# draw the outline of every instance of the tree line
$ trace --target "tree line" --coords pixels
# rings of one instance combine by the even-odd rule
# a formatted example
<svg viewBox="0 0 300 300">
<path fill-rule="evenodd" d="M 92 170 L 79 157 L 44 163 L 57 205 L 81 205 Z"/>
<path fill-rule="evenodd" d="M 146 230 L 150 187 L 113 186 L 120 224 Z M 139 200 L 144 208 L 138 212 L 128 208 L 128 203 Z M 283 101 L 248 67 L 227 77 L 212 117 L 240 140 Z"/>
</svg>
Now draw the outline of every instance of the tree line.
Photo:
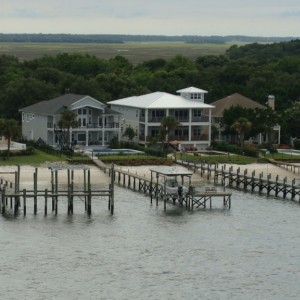
<svg viewBox="0 0 300 300">
<path fill-rule="evenodd" d="M 157 91 L 168 92 L 174 94 L 177 90 L 190 86 L 194 86 L 207 90 L 206 103 L 212 102 L 237 92 L 264 105 L 267 100 L 267 96 L 271 94 L 276 97 L 276 111 L 285 116 L 279 120 L 284 122 L 284 133 L 287 140 L 289 136 L 299 135 L 299 122 L 300 108 L 297 103 L 300 99 L 300 40 L 291 40 L 293 41 L 270 44 L 259 44 L 255 43 L 240 47 L 233 46 L 223 55 L 218 56 L 212 55 L 202 56 L 194 60 L 178 55 L 168 61 L 158 58 L 143 62 L 135 65 L 122 56 L 117 56 L 108 60 L 85 54 L 62 53 L 55 56 L 47 56 L 29 61 L 22 62 L 12 56 L 0 56 L 0 118 L 21 120 L 19 109 L 43 100 L 50 99 L 66 93 L 87 94 L 105 103 L 109 101 L 135 95 L 139 95 Z"/>
</svg>

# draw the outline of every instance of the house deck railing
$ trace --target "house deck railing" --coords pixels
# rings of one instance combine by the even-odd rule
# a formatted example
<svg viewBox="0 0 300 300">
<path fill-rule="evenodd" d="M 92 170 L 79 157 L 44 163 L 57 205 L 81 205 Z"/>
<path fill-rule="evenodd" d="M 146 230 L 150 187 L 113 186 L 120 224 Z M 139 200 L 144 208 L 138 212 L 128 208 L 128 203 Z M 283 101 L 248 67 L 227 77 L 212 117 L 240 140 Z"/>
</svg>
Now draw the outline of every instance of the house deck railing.
<svg viewBox="0 0 300 300">
<path fill-rule="evenodd" d="M 185 141 L 189 141 L 189 137 L 188 136 L 184 136 L 172 135 L 173 136 L 169 136 L 169 141 L 179 141 L 177 142 Z M 206 134 L 202 134 L 200 135 L 192 135 L 191 137 L 191 141 L 208 141 L 208 135 Z M 146 142 L 149 142 L 155 140 L 159 141 L 159 136 L 146 136 Z M 139 141 L 145 141 L 145 135 L 139 135 Z"/>
<path fill-rule="evenodd" d="M 119 123 L 114 122 L 105 124 L 92 123 L 84 125 L 81 125 L 75 128 L 72 128 L 77 130 L 84 129 L 116 129 L 120 128 L 120 127 Z M 51 123 L 47 123 L 48 129 L 54 128 L 58 128 L 57 126 Z"/>
</svg>

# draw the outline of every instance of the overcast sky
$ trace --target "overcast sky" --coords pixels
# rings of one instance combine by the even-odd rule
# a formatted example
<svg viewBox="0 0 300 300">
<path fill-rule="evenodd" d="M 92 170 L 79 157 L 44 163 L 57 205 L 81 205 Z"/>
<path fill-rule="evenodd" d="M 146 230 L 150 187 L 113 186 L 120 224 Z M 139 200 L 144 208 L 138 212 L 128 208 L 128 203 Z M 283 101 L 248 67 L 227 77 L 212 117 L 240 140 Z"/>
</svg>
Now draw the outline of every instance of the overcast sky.
<svg viewBox="0 0 300 300">
<path fill-rule="evenodd" d="M 231 35 L 266 36 L 300 36 L 300 0 L 167 0 L 41 0 L 0 0 L 0 33 L 62 33 L 85 34 L 107 34 L 182 35 Z"/>
</svg>

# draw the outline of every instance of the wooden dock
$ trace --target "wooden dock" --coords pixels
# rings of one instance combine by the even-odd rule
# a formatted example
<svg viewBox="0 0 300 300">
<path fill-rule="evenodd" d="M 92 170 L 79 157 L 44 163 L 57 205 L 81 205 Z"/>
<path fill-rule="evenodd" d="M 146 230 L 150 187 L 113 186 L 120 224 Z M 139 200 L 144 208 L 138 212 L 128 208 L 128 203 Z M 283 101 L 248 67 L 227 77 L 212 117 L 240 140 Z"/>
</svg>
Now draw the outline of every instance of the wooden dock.
<svg viewBox="0 0 300 300">
<path fill-rule="evenodd" d="M 24 217 L 27 212 L 27 201 L 31 199 L 33 200 L 33 213 L 37 214 L 38 204 L 44 197 L 44 215 L 48 215 L 49 205 L 48 201 L 50 200 L 51 202 L 52 213 L 57 214 L 59 201 L 67 201 L 67 212 L 69 215 L 73 215 L 74 198 L 84 199 L 84 206 L 86 213 L 90 216 L 92 212 L 92 199 L 95 197 L 103 197 L 108 199 L 108 209 L 112 215 L 114 211 L 114 181 L 112 180 L 108 188 L 96 190 L 91 188 L 91 179 L 90 170 L 88 167 L 81 165 L 72 166 L 54 165 L 50 165 L 49 169 L 51 173 L 51 189 L 38 190 L 38 168 L 35 168 L 33 175 L 33 189 L 31 190 L 26 189 L 20 190 L 20 167 L 18 166 L 16 171 L 13 172 L 15 179 L 8 189 L 8 184 L 1 185 L 0 194 L 0 213 L 5 214 L 8 210 L 12 210 L 16 216 L 22 206 Z M 59 189 L 58 180 L 58 172 L 63 170 L 67 171 L 67 179 L 68 177 L 67 188 L 66 190 Z M 74 187 L 74 171 L 79 171 L 83 172 L 83 188 L 77 191 Z M 111 170 L 115 167 L 112 165 Z"/>
<path fill-rule="evenodd" d="M 262 173 L 258 174 L 254 171 L 248 173 L 247 169 L 241 172 L 240 168 L 234 169 L 225 165 L 211 164 L 204 163 L 198 164 L 191 161 L 181 161 L 181 160 L 176 163 L 178 163 L 187 167 L 198 173 L 203 177 L 208 179 L 213 179 L 214 184 L 221 184 L 221 185 L 250 192 L 257 192 L 261 194 L 271 195 L 285 199 L 289 199 L 294 201 L 298 200 L 300 204 L 300 185 L 296 183 L 296 178 L 288 182 L 287 176 L 280 180 L 278 175 L 273 179 L 269 173 L 265 178 Z"/>
<path fill-rule="evenodd" d="M 190 210 L 197 208 L 206 208 L 206 202 L 209 201 L 209 207 L 212 208 L 212 198 L 222 198 L 223 207 L 231 208 L 231 192 L 219 191 L 214 187 L 203 187 L 203 190 L 192 187 L 189 182 L 189 192 L 181 196 L 174 196 L 167 193 L 162 182 L 159 181 L 160 175 L 167 175 L 164 172 L 159 174 L 155 172 L 155 169 L 150 169 L 151 173 L 151 178 L 149 179 L 144 176 L 137 175 L 121 169 L 116 168 L 112 169 L 108 168 L 100 162 L 98 162 L 100 168 L 109 175 L 118 186 L 129 189 L 136 192 L 142 193 L 150 197 L 150 203 L 153 204 L 154 199 L 157 207 L 159 205 L 159 201 L 163 201 L 165 211 L 166 209 L 166 204 L 169 202 L 175 205 L 175 204 L 181 207 L 185 207 Z M 193 172 L 175 172 L 173 176 L 191 176 Z M 169 169 L 171 167 L 165 167 Z M 160 167 L 160 169 L 164 167 Z"/>
</svg>

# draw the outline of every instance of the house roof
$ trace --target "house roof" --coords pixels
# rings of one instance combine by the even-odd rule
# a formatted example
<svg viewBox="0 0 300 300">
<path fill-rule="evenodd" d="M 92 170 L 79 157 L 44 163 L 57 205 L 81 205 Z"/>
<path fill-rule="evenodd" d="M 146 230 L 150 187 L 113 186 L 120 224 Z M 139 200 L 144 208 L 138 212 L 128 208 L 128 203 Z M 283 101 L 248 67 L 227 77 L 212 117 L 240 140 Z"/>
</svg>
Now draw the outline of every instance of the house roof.
<svg viewBox="0 0 300 300">
<path fill-rule="evenodd" d="M 189 87 L 184 89 L 178 90 L 177 89 L 177 93 L 209 93 L 205 90 L 204 90 L 197 88 L 193 87 Z"/>
<path fill-rule="evenodd" d="M 58 114 L 64 110 L 65 108 L 69 108 L 75 103 L 88 97 L 91 98 L 90 96 L 86 95 L 70 94 L 67 94 L 60 96 L 53 99 L 49 100 L 42 101 L 32 105 L 20 109 L 20 111 L 24 112 L 28 112 L 37 114 L 54 115 Z M 104 107 L 104 114 L 120 114 L 106 107 Z M 97 100 L 92 98 L 94 100 L 100 102 Z M 100 101 L 101 105 L 104 105 L 101 103 Z"/>
<path fill-rule="evenodd" d="M 267 107 L 265 106 L 260 104 L 238 93 L 235 93 L 231 95 L 211 103 L 215 108 L 212 109 L 212 116 L 215 117 L 219 117 L 223 116 L 224 110 L 230 108 L 234 106 L 240 106 L 244 108 L 255 109 L 255 108 L 264 109 Z"/>
<path fill-rule="evenodd" d="M 20 109 L 20 111 L 33 113 L 40 114 L 54 115 L 60 113 L 63 109 L 84 98 L 88 96 L 87 95 L 67 94 L 60 96 L 50 100 L 45 100 L 26 107 Z"/>
<path fill-rule="evenodd" d="M 126 106 L 138 108 L 166 109 L 169 108 L 213 108 L 213 106 L 196 100 L 191 100 L 184 98 L 184 97 L 163 92 L 156 92 L 152 93 L 139 96 L 135 96 L 108 102 L 108 104 L 115 105 Z"/>
</svg>

